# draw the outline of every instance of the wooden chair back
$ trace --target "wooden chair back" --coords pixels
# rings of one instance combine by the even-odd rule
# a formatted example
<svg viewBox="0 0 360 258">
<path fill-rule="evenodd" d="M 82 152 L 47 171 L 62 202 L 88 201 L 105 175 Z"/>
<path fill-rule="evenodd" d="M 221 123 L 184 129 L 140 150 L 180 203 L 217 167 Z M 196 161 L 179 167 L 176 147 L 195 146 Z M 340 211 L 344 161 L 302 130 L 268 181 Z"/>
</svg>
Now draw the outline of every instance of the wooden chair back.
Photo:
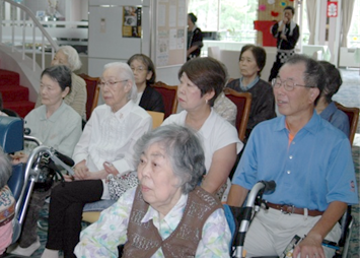
<svg viewBox="0 0 360 258">
<path fill-rule="evenodd" d="M 92 112 L 96 107 L 98 103 L 98 100 L 100 92 L 100 88 L 98 85 L 99 81 L 99 77 L 91 77 L 86 74 L 83 73 L 78 75 L 85 80 L 86 84 L 87 93 L 86 112 L 86 117 L 88 121 L 90 117 Z"/>
<path fill-rule="evenodd" d="M 241 93 L 229 88 L 225 88 L 224 90 L 225 96 L 229 98 L 237 107 L 237 114 L 235 124 L 238 131 L 240 141 L 244 141 L 245 137 L 245 134 L 249 117 L 252 98 L 251 93 L 245 92 Z"/>
<path fill-rule="evenodd" d="M 154 129 L 160 126 L 162 123 L 164 119 L 164 113 L 160 112 L 151 111 L 147 111 L 152 118 L 152 122 L 153 124 L 152 128 Z"/>
<path fill-rule="evenodd" d="M 342 105 L 339 103 L 335 102 L 336 105 L 338 109 L 342 111 L 348 116 L 350 125 L 350 132 L 349 139 L 352 146 L 353 142 L 358 124 L 359 116 L 360 109 L 355 107 L 346 107 Z"/>
<path fill-rule="evenodd" d="M 178 101 L 177 100 L 177 86 L 171 86 L 164 83 L 160 81 L 159 81 L 152 85 L 154 89 L 155 89 L 162 95 L 164 104 L 165 111 L 164 118 L 165 119 L 172 114 L 175 114 L 177 110 Z"/>
</svg>

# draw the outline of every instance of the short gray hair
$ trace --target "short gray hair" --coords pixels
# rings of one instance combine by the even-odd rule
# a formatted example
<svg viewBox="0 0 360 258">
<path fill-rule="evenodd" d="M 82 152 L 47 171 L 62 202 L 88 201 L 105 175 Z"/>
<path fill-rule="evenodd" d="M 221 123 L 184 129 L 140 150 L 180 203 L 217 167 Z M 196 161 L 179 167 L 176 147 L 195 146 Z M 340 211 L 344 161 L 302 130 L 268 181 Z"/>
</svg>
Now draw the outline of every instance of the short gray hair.
<svg viewBox="0 0 360 258">
<path fill-rule="evenodd" d="M 187 127 L 172 124 L 170 125 L 161 126 L 150 132 L 142 136 L 135 145 L 134 150 L 134 164 L 136 168 L 139 164 L 141 155 L 146 150 L 152 145 L 156 143 L 165 148 L 165 153 L 169 159 L 175 176 L 180 179 L 180 185 L 182 193 L 186 194 L 195 189 L 195 188 L 200 182 L 206 171 L 205 164 L 205 157 L 201 142 L 195 132 Z"/>
<path fill-rule="evenodd" d="M 0 146 L 0 189 L 2 189 L 7 183 L 12 173 L 12 166 L 10 161 L 7 155 L 4 153 L 2 148 Z"/>
<path fill-rule="evenodd" d="M 121 79 L 122 80 L 131 80 L 132 82 L 132 87 L 128 94 L 128 100 L 132 100 L 135 102 L 137 98 L 137 87 L 135 83 L 135 80 L 134 75 L 129 65 L 125 63 L 121 62 L 111 62 L 113 63 L 109 63 L 104 66 L 104 71 L 109 68 L 114 67 L 118 70 L 118 75 Z"/>
<path fill-rule="evenodd" d="M 324 70 L 320 63 L 312 58 L 302 54 L 296 54 L 292 56 L 285 62 L 285 65 L 295 65 L 301 63 L 305 64 L 305 70 L 303 76 L 304 81 L 306 85 L 314 86 L 319 89 L 319 94 L 314 103 L 316 105 L 318 100 L 320 97 L 324 88 L 326 83 Z"/>
<path fill-rule="evenodd" d="M 72 46 L 66 45 L 58 48 L 57 52 L 61 51 L 67 56 L 67 60 L 70 68 L 72 72 L 81 68 L 82 64 L 77 51 Z"/>
</svg>

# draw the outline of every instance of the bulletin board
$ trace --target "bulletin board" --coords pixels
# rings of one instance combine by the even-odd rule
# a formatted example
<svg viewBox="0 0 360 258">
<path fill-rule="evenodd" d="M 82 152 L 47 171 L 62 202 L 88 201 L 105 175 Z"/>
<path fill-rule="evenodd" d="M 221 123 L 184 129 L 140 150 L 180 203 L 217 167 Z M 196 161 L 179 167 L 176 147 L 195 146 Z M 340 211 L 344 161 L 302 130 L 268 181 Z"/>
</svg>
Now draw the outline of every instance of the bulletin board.
<svg viewBox="0 0 360 258">
<path fill-rule="evenodd" d="M 158 0 L 156 7 L 156 24 L 155 47 L 155 54 L 156 66 L 160 67 L 178 65 L 182 65 L 186 60 L 186 38 L 187 14 L 186 1 L 182 0 Z"/>
</svg>

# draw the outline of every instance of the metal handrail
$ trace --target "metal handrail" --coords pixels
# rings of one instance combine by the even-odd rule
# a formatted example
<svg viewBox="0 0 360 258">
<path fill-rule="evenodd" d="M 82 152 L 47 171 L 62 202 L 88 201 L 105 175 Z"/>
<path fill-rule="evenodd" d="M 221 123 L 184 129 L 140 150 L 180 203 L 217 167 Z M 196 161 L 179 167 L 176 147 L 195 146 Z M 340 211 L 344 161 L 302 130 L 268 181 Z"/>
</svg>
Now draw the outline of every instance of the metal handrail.
<svg viewBox="0 0 360 258">
<path fill-rule="evenodd" d="M 47 39 L 50 44 L 54 49 L 58 49 L 59 46 L 57 44 L 51 37 L 48 32 L 44 29 L 42 25 L 35 16 L 30 9 L 23 5 L 17 3 L 12 0 L 5 0 L 3 1 L 9 3 L 9 4 L 17 7 L 24 11 L 30 17 L 34 23 L 39 29 L 42 33 L 45 38 Z"/>
<path fill-rule="evenodd" d="M 2 1 L 7 3 L 13 6 L 18 8 L 23 11 L 22 20 L 23 18 L 23 36 L 22 59 L 25 59 L 25 17 L 24 12 L 28 15 L 34 24 L 33 29 L 33 46 L 32 50 L 33 54 L 32 56 L 33 62 L 33 71 L 37 70 L 36 69 L 35 47 L 36 29 L 37 27 L 40 31 L 42 36 L 42 46 L 43 44 L 41 56 L 42 64 L 41 66 L 43 70 L 45 67 L 45 56 L 44 37 L 48 41 L 51 46 L 52 54 L 53 56 L 55 49 L 55 53 L 59 46 L 55 41 L 54 41 L 50 35 L 38 20 L 31 10 L 25 6 L 17 3 L 11 0 L 1 0 L 0 5 Z M 13 19 L 12 28 L 12 44 L 14 45 L 15 41 L 15 27 L 16 23 Z M 3 24 L 2 12 L 0 12 L 0 42 L 2 42 L 2 22 Z M 14 52 L 14 47 L 12 48 Z"/>
</svg>

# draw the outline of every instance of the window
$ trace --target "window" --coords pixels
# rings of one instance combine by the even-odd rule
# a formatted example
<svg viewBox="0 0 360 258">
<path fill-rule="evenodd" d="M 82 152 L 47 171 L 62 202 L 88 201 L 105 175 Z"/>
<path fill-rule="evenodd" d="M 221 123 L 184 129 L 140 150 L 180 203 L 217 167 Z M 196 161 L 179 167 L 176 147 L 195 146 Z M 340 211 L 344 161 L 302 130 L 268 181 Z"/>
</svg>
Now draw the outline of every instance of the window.
<svg viewBox="0 0 360 258">
<path fill-rule="evenodd" d="M 188 12 L 192 12 L 198 17 L 197 26 L 203 31 L 217 31 L 219 40 L 241 42 L 250 42 L 255 43 L 256 39 L 256 31 L 254 28 L 253 21 L 257 19 L 258 0 L 190 0 Z"/>
<path fill-rule="evenodd" d="M 353 15 L 350 28 L 348 34 L 348 47 L 351 48 L 360 48 L 360 22 L 359 24 L 360 16 L 360 0 L 355 0 L 354 7 Z"/>
</svg>

